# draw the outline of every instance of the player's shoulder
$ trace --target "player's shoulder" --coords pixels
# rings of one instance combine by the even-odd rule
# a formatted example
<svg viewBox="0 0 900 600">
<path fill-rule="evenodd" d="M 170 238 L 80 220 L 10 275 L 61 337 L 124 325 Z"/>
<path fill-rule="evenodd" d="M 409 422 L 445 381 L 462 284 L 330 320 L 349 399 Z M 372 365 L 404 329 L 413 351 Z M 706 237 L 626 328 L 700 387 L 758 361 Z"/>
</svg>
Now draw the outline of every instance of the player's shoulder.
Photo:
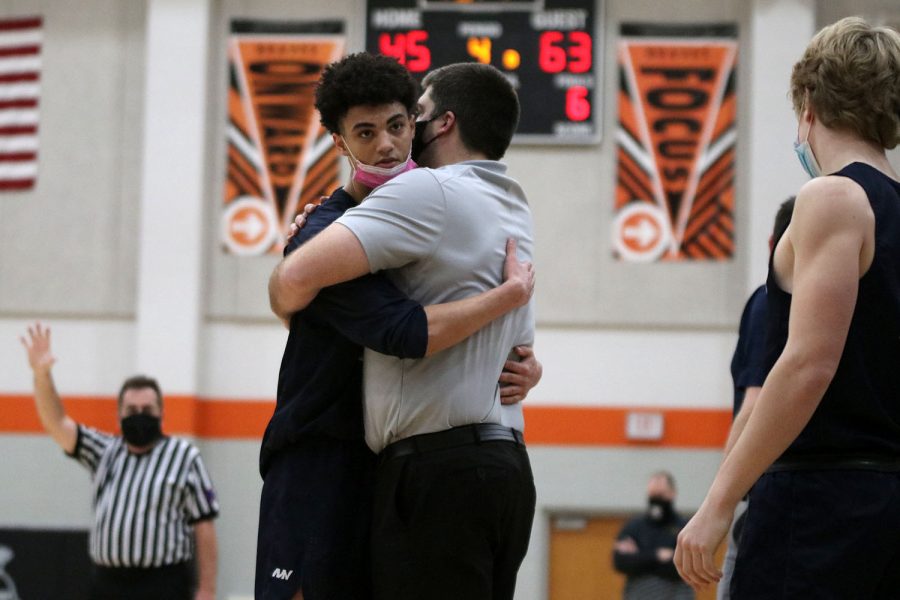
<svg viewBox="0 0 900 600">
<path fill-rule="evenodd" d="M 467 179 L 475 178 L 480 179 L 488 179 L 501 178 L 505 180 L 509 178 L 506 173 L 506 166 L 502 163 L 498 161 L 484 160 L 469 160 L 450 164 L 434 169 L 426 169 L 436 182 L 441 183 L 460 178 Z"/>
<path fill-rule="evenodd" d="M 427 167 L 418 167 L 395 177 L 381 187 L 398 186 L 405 186 L 410 187 L 423 186 L 427 187 L 439 184 L 442 180 L 441 173 L 443 169 L 435 169 Z"/>
<path fill-rule="evenodd" d="M 437 175 L 438 170 L 420 167 L 401 174 L 373 190 L 367 198 L 361 203 L 359 208 L 348 211 L 348 215 L 358 211 L 365 212 L 375 209 L 390 209 L 401 203 L 407 207 L 403 210 L 415 211 L 423 208 L 434 200 L 442 197 L 441 190 L 442 181 Z"/>
<path fill-rule="evenodd" d="M 821 227 L 832 228 L 844 228 L 858 226 L 874 218 L 867 194 L 860 184 L 850 178 L 838 174 L 815 178 L 804 184 L 797 195 L 792 221 L 796 221 L 801 229 L 811 225 L 817 229 Z"/>
<path fill-rule="evenodd" d="M 767 299 L 767 289 L 765 285 L 759 285 L 754 291 L 748 299 L 746 306 L 751 309 L 755 309 L 759 306 L 765 306 Z"/>
<path fill-rule="evenodd" d="M 745 327 L 748 321 L 754 320 L 761 314 L 765 314 L 767 307 L 767 291 L 765 285 L 761 285 L 754 290 L 745 303 L 741 318 L 741 330 Z"/>
<path fill-rule="evenodd" d="M 796 198 L 796 209 L 802 209 L 813 203 L 827 207 L 832 204 L 844 205 L 847 209 L 869 207 L 868 198 L 864 189 L 854 178 L 840 174 L 833 174 L 814 178 L 804 184 L 799 191 Z"/>
</svg>

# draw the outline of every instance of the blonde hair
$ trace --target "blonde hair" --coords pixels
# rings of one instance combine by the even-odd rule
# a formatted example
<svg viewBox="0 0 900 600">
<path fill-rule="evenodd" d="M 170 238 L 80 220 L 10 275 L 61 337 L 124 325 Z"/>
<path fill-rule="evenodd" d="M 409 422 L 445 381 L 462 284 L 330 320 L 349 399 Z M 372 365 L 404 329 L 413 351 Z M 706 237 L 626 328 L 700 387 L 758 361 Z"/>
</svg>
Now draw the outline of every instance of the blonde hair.
<svg viewBox="0 0 900 600">
<path fill-rule="evenodd" d="M 801 58 L 793 67 L 790 93 L 795 111 L 799 116 L 807 99 L 816 115 L 826 127 L 848 130 L 885 148 L 894 148 L 900 141 L 900 33 L 888 27 L 873 27 L 859 17 L 848 17 L 824 28 L 815 35 Z"/>
</svg>

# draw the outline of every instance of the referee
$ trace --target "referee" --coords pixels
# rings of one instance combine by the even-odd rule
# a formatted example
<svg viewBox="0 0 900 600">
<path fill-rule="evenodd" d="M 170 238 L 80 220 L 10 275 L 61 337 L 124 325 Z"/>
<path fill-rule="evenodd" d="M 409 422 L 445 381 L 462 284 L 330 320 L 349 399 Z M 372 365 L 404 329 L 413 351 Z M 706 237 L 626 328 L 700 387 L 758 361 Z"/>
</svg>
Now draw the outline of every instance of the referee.
<svg viewBox="0 0 900 600">
<path fill-rule="evenodd" d="M 217 544 L 213 520 L 218 514 L 218 505 L 213 487 L 197 449 L 186 440 L 165 436 L 161 432 L 162 397 L 156 381 L 141 375 L 124 381 L 117 399 L 122 436 L 113 436 L 77 423 L 65 414 L 51 375 L 54 359 L 50 346 L 50 329 L 36 324 L 28 329 L 28 339 L 22 338 L 34 376 L 36 408 L 44 428 L 65 452 L 91 470 L 94 486 L 93 496 L 94 516 L 88 551 L 94 564 L 90 597 L 94 600 L 120 599 L 139 600 L 180 599 L 214 600 L 215 590 Z M 196 590 L 192 565 L 195 542 L 199 581 Z"/>
</svg>

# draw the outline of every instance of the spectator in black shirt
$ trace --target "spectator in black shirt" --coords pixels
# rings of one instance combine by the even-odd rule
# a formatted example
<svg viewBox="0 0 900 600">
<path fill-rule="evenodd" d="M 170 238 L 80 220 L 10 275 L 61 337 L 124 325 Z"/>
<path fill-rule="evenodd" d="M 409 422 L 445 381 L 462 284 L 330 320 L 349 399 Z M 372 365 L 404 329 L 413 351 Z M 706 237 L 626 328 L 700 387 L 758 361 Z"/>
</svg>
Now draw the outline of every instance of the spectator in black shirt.
<svg viewBox="0 0 900 600">
<path fill-rule="evenodd" d="M 673 563 L 673 557 L 677 534 L 687 521 L 673 510 L 676 492 L 674 477 L 665 470 L 652 474 L 647 487 L 648 504 L 646 513 L 629 521 L 620 532 L 614 545 L 613 560 L 615 569 L 627 576 L 622 600 L 691 600 L 695 596 L 690 587 L 680 579 Z"/>
</svg>

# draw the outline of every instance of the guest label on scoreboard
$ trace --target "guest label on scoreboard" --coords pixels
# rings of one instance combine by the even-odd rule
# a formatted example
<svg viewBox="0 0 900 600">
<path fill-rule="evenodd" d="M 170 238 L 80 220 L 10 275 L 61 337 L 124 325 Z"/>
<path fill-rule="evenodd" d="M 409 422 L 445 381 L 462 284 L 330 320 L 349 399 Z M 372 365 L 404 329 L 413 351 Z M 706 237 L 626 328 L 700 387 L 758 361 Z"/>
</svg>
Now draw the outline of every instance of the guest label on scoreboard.
<svg viewBox="0 0 900 600">
<path fill-rule="evenodd" d="M 456 62 L 479 62 L 492 65 L 503 73 L 517 90 L 521 105 L 521 118 L 514 142 L 526 143 L 581 144 L 596 142 L 599 138 L 600 108 L 596 92 L 600 84 L 599 71 L 601 45 L 595 37 L 595 0 L 467 0 L 447 1 L 419 0 L 368 0 L 366 46 L 367 51 L 394 57 L 419 79 L 433 69 Z"/>
</svg>

